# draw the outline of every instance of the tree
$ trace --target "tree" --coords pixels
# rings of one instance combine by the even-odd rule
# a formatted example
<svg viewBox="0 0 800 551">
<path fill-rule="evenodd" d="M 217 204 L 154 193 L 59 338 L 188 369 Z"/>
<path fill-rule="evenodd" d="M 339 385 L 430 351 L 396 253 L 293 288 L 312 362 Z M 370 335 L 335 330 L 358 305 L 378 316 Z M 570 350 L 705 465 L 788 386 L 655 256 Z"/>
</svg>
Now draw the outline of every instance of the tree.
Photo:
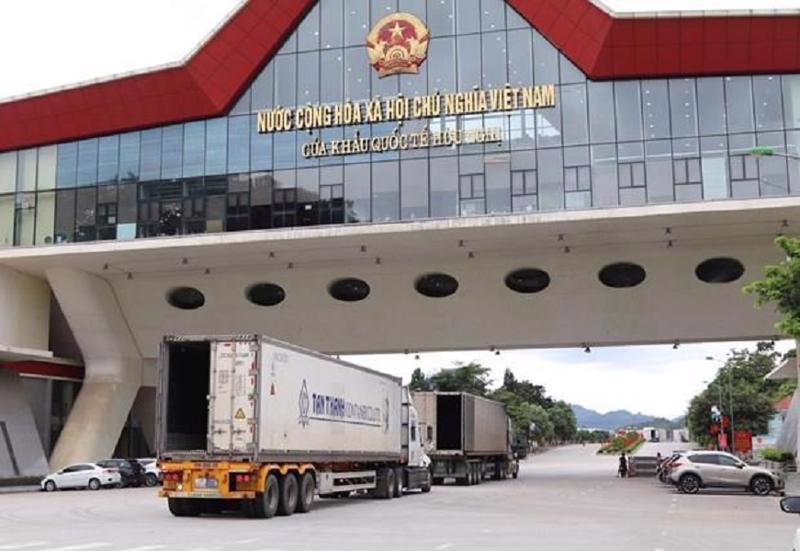
<svg viewBox="0 0 800 551">
<path fill-rule="evenodd" d="M 426 391 L 430 390 L 430 383 L 428 379 L 421 370 L 418 366 L 412 373 L 409 385 L 409 389 L 412 391 Z"/>
<path fill-rule="evenodd" d="M 505 404 L 507 413 L 512 422 L 512 426 L 516 434 L 524 434 L 529 433 L 529 437 L 533 438 L 541 444 L 545 444 L 551 441 L 553 437 L 553 425 L 546 410 L 542 406 L 525 401 L 517 395 L 503 387 L 492 392 L 491 398 Z M 532 423 L 535 425 L 534 431 L 528 433 Z"/>
<path fill-rule="evenodd" d="M 712 407 L 718 408 L 724 417 L 731 418 L 731 403 L 733 408 L 733 422 L 735 430 L 748 430 L 755 434 L 768 432 L 768 424 L 774 413 L 770 404 L 786 395 L 787 388 L 778 381 L 765 380 L 764 376 L 774 368 L 780 356 L 774 349 L 774 344 L 766 343 L 758 343 L 755 350 L 732 350 L 724 365 L 718 372 L 714 380 L 699 394 L 691 400 L 686 420 L 686 424 L 692 436 L 698 443 L 705 445 L 713 442 L 715 437 L 709 433 L 713 422 L 711 415 Z"/>
<path fill-rule="evenodd" d="M 572 441 L 577 433 L 577 424 L 576 419 L 571 407 L 565 401 L 556 401 L 548 411 L 549 417 L 553 425 L 554 435 L 555 440 L 559 442 Z"/>
<path fill-rule="evenodd" d="M 491 382 L 489 375 L 490 369 L 475 362 L 471 362 L 467 364 L 456 363 L 456 367 L 451 369 L 443 369 L 431 376 L 428 380 L 433 390 L 446 391 L 465 392 L 480 396 L 486 396 Z"/>
<path fill-rule="evenodd" d="M 783 317 L 776 325 L 777 329 L 783 333 L 796 339 L 800 338 L 800 239 L 779 236 L 775 241 L 776 245 L 781 248 L 784 254 L 784 259 L 779 265 L 769 265 L 764 268 L 764 279 L 752 283 L 744 287 L 744 291 L 755 296 L 756 307 L 760 307 L 769 303 L 775 304 L 776 309 Z"/>
<path fill-rule="evenodd" d="M 547 396 L 544 386 L 534 384 L 528 380 L 518 381 L 510 369 L 506 369 L 504 375 L 504 380 L 502 388 L 507 390 L 517 395 L 524 401 L 540 405 L 545 408 L 550 408 L 553 404 L 553 400 Z"/>
</svg>

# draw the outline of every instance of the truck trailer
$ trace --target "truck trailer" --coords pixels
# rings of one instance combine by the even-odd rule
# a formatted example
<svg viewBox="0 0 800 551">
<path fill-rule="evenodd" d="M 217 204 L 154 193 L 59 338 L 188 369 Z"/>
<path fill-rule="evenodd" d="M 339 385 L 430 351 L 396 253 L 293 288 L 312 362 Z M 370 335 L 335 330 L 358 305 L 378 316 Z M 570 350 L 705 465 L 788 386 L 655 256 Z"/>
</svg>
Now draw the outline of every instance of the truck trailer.
<svg viewBox="0 0 800 551">
<path fill-rule="evenodd" d="M 502 403 L 462 392 L 423 391 L 411 393 L 419 416 L 419 426 L 426 452 L 432 461 L 433 484 L 442 484 L 447 479 L 455 479 L 458 484 L 468 485 L 479 484 L 484 480 L 490 478 L 498 480 L 518 476 L 518 460 L 512 450 L 513 438 L 510 420 Z"/>
<path fill-rule="evenodd" d="M 383 498 L 400 497 L 405 490 L 431 491 L 430 462 L 420 443 L 417 414 L 400 379 L 257 334 L 227 336 L 168 336 L 162 340 L 158 362 L 157 401 L 157 448 L 163 483 L 160 495 L 167 498 L 170 512 L 176 516 L 190 516 L 236 509 L 259 519 L 310 511 L 315 496 L 343 497 L 355 491 Z"/>
</svg>

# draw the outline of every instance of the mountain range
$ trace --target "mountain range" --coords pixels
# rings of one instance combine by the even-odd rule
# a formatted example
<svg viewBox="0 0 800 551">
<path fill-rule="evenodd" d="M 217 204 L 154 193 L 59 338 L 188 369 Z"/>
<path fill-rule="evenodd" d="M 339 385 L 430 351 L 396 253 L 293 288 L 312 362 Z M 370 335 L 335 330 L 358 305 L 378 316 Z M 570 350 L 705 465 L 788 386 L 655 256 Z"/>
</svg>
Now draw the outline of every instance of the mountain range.
<svg viewBox="0 0 800 551">
<path fill-rule="evenodd" d="M 601 413 L 572 403 L 571 407 L 575 415 L 578 427 L 611 430 L 623 427 L 634 428 L 642 428 L 646 426 L 661 428 L 679 428 L 683 426 L 684 417 L 672 419 L 638 413 L 633 413 L 627 410 L 616 410 L 605 413 Z"/>
</svg>

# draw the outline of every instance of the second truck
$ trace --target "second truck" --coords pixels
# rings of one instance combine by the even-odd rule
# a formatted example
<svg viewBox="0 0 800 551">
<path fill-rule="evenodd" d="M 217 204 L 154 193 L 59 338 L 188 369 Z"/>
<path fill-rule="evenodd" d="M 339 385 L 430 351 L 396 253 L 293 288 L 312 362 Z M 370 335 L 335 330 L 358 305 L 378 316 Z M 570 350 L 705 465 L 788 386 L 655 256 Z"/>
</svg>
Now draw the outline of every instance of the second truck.
<svg viewBox="0 0 800 551">
<path fill-rule="evenodd" d="M 168 499 L 169 510 L 176 516 L 191 516 L 237 509 L 261 519 L 311 510 L 315 495 L 341 497 L 360 490 L 383 498 L 400 497 L 404 490 L 431 490 L 430 462 L 421 445 L 417 414 L 400 379 L 282 342 L 255 335 L 166 337 L 162 342 L 158 364 L 157 401 L 157 446 L 163 482 L 160 495 Z"/>
<path fill-rule="evenodd" d="M 517 479 L 519 467 L 518 460 L 512 450 L 513 436 L 510 420 L 502 403 L 461 392 L 422 391 L 411 393 L 419 414 L 419 426 L 426 451 L 432 461 L 432 473 L 434 484 L 441 484 L 447 479 L 455 479 L 457 483 L 465 485 L 479 484 L 486 479 L 503 479 L 509 476 Z"/>
</svg>

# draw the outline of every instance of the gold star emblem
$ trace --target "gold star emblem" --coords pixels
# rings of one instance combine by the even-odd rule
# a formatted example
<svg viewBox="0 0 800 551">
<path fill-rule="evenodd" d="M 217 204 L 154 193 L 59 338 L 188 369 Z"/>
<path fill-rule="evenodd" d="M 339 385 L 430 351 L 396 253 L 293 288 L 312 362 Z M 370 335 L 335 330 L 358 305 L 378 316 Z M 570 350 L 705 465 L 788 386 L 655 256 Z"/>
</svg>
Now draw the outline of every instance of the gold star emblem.
<svg viewBox="0 0 800 551">
<path fill-rule="evenodd" d="M 401 38 L 403 37 L 403 33 L 405 29 L 399 22 L 395 22 L 395 26 L 391 29 L 390 29 L 392 33 L 392 38 Z"/>
</svg>

